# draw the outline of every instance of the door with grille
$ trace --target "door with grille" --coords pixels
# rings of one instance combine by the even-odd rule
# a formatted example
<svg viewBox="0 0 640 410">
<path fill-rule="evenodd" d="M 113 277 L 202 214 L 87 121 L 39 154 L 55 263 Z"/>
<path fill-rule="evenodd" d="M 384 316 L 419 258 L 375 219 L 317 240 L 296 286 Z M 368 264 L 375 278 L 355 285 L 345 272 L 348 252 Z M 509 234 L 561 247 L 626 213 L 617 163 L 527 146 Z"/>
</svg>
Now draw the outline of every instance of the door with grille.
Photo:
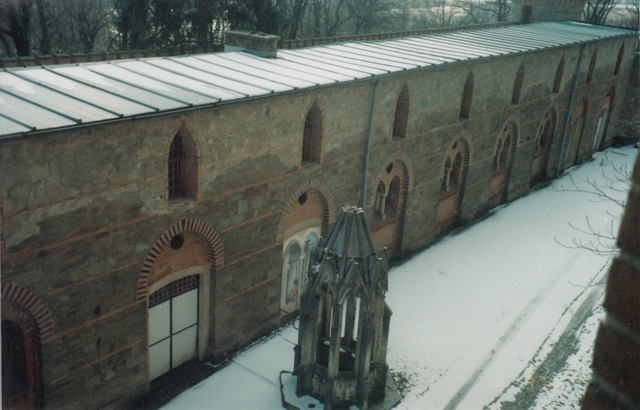
<svg viewBox="0 0 640 410">
<path fill-rule="evenodd" d="M 197 356 L 198 326 L 198 293 L 199 275 L 191 275 L 177 280 L 154 292 L 149 298 L 149 379 L 153 380 Z"/>
</svg>

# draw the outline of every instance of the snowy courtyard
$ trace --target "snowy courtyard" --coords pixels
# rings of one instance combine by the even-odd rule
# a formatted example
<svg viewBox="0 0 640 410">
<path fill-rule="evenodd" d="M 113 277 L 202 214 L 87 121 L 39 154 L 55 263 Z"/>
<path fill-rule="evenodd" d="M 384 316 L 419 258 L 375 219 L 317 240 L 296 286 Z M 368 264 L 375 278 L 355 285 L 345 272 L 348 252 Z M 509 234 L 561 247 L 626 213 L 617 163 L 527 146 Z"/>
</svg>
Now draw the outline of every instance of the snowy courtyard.
<svg viewBox="0 0 640 410">
<path fill-rule="evenodd" d="M 393 312 L 389 337 L 388 364 L 403 398 L 397 409 L 426 409 L 577 408 L 590 377 L 591 352 L 599 321 L 604 314 L 601 307 L 610 255 L 596 253 L 574 244 L 581 243 L 587 245 L 597 239 L 589 230 L 608 235 L 617 229 L 622 209 L 612 200 L 601 200 L 589 192 L 598 187 L 615 199 L 625 200 L 625 183 L 614 179 L 632 168 L 638 149 L 624 146 L 595 154 L 592 161 L 571 169 L 547 187 L 495 210 L 484 220 L 450 235 L 390 271 L 387 302 Z M 166 405 L 164 409 L 281 409 L 280 372 L 293 370 L 293 348 L 297 341 L 296 322 L 232 358 L 229 363 L 211 376 L 178 396 Z M 300 403 L 301 408 L 322 407 L 317 401 L 306 397 Z"/>
</svg>

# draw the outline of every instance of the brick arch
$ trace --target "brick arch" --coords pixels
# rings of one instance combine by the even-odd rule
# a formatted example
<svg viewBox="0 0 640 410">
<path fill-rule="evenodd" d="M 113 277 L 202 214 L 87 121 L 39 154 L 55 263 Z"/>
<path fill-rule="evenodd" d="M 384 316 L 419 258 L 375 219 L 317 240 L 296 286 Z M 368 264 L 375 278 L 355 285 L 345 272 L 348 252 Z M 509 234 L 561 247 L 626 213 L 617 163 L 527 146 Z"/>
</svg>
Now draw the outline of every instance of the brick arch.
<svg viewBox="0 0 640 410">
<path fill-rule="evenodd" d="M 545 122 L 548 114 L 551 114 L 552 118 L 552 122 L 553 126 L 551 130 L 552 136 L 557 132 L 558 128 L 559 121 L 558 114 L 560 111 L 559 107 L 557 103 L 551 103 L 546 109 L 538 124 L 536 131 L 535 141 L 538 141 L 537 144 L 539 144 L 539 141 L 543 128 Z M 552 143 L 554 141 L 549 141 L 548 144 Z"/>
<path fill-rule="evenodd" d="M 162 234 L 149 253 L 143 264 L 142 270 L 138 282 L 136 301 L 144 300 L 147 295 L 147 290 L 150 284 L 150 275 L 153 268 L 158 257 L 169 244 L 172 238 L 179 233 L 184 232 L 190 232 L 198 235 L 206 241 L 208 249 L 210 263 L 215 272 L 219 270 L 224 266 L 224 257 L 222 244 L 220 239 L 215 230 L 205 223 L 201 221 L 193 219 L 185 219 L 175 224 Z"/>
<path fill-rule="evenodd" d="M 296 205 L 299 197 L 305 192 L 310 190 L 318 193 L 321 199 L 323 212 L 322 218 L 327 227 L 334 222 L 336 217 L 335 212 L 335 203 L 330 189 L 324 182 L 318 179 L 312 179 L 305 182 L 297 188 L 287 202 L 283 210 L 277 229 L 277 233 L 276 242 L 283 242 L 287 223 L 293 209 Z"/>
<path fill-rule="evenodd" d="M 520 143 L 521 138 L 520 135 L 520 122 L 518 117 L 514 115 L 510 117 L 507 121 L 505 121 L 499 130 L 495 139 L 493 151 L 492 152 L 494 158 L 497 153 L 498 143 L 501 138 L 503 132 L 509 125 L 513 125 L 514 134 L 514 138 L 511 143 L 512 145 L 511 149 L 515 149 Z"/>
<path fill-rule="evenodd" d="M 473 149 L 472 140 L 472 135 L 468 132 L 463 130 L 459 132 L 449 145 L 446 151 L 443 152 L 443 156 L 439 172 L 439 179 L 444 178 L 444 170 L 448 154 L 452 150 L 455 143 L 460 142 L 464 145 L 464 151 L 463 164 L 467 167 L 471 164 L 472 154 Z"/>
<path fill-rule="evenodd" d="M 186 166 L 187 179 L 186 183 L 187 187 L 187 196 L 196 199 L 200 199 L 200 186 L 201 150 L 190 123 L 184 122 L 177 127 L 168 140 L 165 145 L 164 164 L 164 183 L 165 199 L 169 199 L 169 191 L 168 187 L 169 183 L 168 176 L 170 150 L 172 143 L 178 135 L 182 138 L 186 151 L 186 155 L 189 160 Z"/>
<path fill-rule="evenodd" d="M 387 167 L 394 162 L 399 161 L 403 166 L 403 179 L 402 177 L 403 184 L 402 189 L 405 193 L 413 188 L 414 167 L 413 162 L 407 154 L 401 151 L 397 151 L 389 156 L 379 168 L 373 183 L 369 201 L 368 206 L 372 208 L 375 204 L 377 189 L 384 176 L 384 172 Z M 386 186 L 387 190 L 388 186 Z"/>
<path fill-rule="evenodd" d="M 54 336 L 53 323 L 52 317 L 49 310 L 39 297 L 28 290 L 16 285 L 8 283 L 3 283 L 1 288 L 2 300 L 12 302 L 23 308 L 29 313 L 34 324 L 36 335 L 41 342 L 47 342 Z"/>
</svg>

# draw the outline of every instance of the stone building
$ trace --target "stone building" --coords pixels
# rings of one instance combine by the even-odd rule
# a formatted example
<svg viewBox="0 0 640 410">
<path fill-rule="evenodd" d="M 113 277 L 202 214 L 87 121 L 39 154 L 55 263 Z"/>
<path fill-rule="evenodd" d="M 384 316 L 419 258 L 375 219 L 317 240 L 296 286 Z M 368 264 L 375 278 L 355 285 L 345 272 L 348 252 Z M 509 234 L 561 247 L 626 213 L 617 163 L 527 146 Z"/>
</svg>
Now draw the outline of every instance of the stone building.
<svg viewBox="0 0 640 410">
<path fill-rule="evenodd" d="M 26 403 L 54 408 L 96 408 L 125 402 L 148 390 L 157 377 L 171 377 L 172 371 L 186 361 L 224 357 L 277 326 L 296 313 L 304 283 L 303 267 L 313 247 L 334 223 L 339 208 L 348 204 L 363 204 L 375 247 L 386 247 L 392 259 L 429 246 L 452 227 L 471 220 L 495 206 L 527 194 L 532 187 L 612 144 L 638 44 L 636 31 L 564 21 L 454 32 L 381 41 L 352 42 L 295 50 L 275 50 L 273 38 L 250 39 L 259 56 L 242 51 L 242 36 L 228 53 L 11 69 L 0 72 L 0 171 L 3 376 L 3 404 Z"/>
</svg>

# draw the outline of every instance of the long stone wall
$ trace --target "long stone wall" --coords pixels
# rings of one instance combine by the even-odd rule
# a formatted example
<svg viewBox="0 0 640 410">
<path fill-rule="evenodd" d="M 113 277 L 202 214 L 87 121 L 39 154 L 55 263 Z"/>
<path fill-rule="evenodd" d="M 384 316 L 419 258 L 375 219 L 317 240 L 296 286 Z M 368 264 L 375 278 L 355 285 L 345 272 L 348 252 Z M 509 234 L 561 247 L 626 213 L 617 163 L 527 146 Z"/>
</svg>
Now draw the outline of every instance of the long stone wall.
<svg viewBox="0 0 640 410">
<path fill-rule="evenodd" d="M 446 229 L 437 224 L 447 154 L 457 140 L 466 143 L 467 162 L 459 224 L 490 210 L 489 197 L 494 170 L 498 136 L 507 124 L 515 124 L 517 135 L 506 199 L 515 199 L 529 192 L 533 157 L 537 152 L 540 123 L 551 108 L 557 112 L 557 124 L 549 151 L 547 178 L 553 178 L 558 171 L 558 163 L 581 47 L 567 47 L 403 73 L 373 81 L 362 81 L 198 110 L 40 135 L 29 139 L 0 142 L 0 181 L 2 249 L 2 280 L 36 294 L 51 313 L 53 333 L 41 342 L 42 384 L 45 407 L 98 408 L 149 388 L 148 310 L 144 287 L 149 261 L 161 262 L 172 256 L 166 245 L 181 228 L 201 236 L 209 246 L 211 267 L 208 280 L 199 281 L 208 302 L 206 358 L 226 355 L 280 324 L 285 315 L 280 311 L 283 274 L 282 212 L 307 189 L 318 195 L 313 214 L 320 208 L 325 232 L 333 211 L 344 205 L 360 204 L 371 98 L 377 86 L 365 203 L 374 204 L 379 180 L 395 166 L 402 166 L 403 184 L 398 253 L 400 257 L 432 244 Z M 590 155 L 604 97 L 613 85 L 616 90 L 614 106 L 621 104 L 638 40 L 622 38 L 586 44 L 568 128 L 575 128 L 575 108 L 584 96 L 590 100 L 578 157 L 582 161 Z M 195 141 L 192 148 L 198 155 L 197 196 L 168 201 L 166 194 L 167 148 L 179 130 Z M 315 102 L 322 110 L 322 163 L 301 164 L 303 126 L 307 113 Z M 405 84 L 410 94 L 407 135 L 401 139 L 392 137 L 397 97 Z M 475 84 L 469 119 L 458 118 L 465 80 L 472 71 Z M 522 64 L 525 71 L 520 101 L 512 105 L 513 84 Z M 557 65 L 564 55 L 565 68 L 559 93 L 552 91 Z M 597 45 L 598 53 L 593 82 L 586 84 L 589 61 Z M 621 42 L 627 49 L 618 75 L 612 74 Z M 605 145 L 610 145 L 615 135 L 618 111 L 614 110 Z M 372 221 L 375 205 L 368 206 L 365 216 Z M 188 260 L 181 260 L 177 269 L 188 269 Z"/>
</svg>

